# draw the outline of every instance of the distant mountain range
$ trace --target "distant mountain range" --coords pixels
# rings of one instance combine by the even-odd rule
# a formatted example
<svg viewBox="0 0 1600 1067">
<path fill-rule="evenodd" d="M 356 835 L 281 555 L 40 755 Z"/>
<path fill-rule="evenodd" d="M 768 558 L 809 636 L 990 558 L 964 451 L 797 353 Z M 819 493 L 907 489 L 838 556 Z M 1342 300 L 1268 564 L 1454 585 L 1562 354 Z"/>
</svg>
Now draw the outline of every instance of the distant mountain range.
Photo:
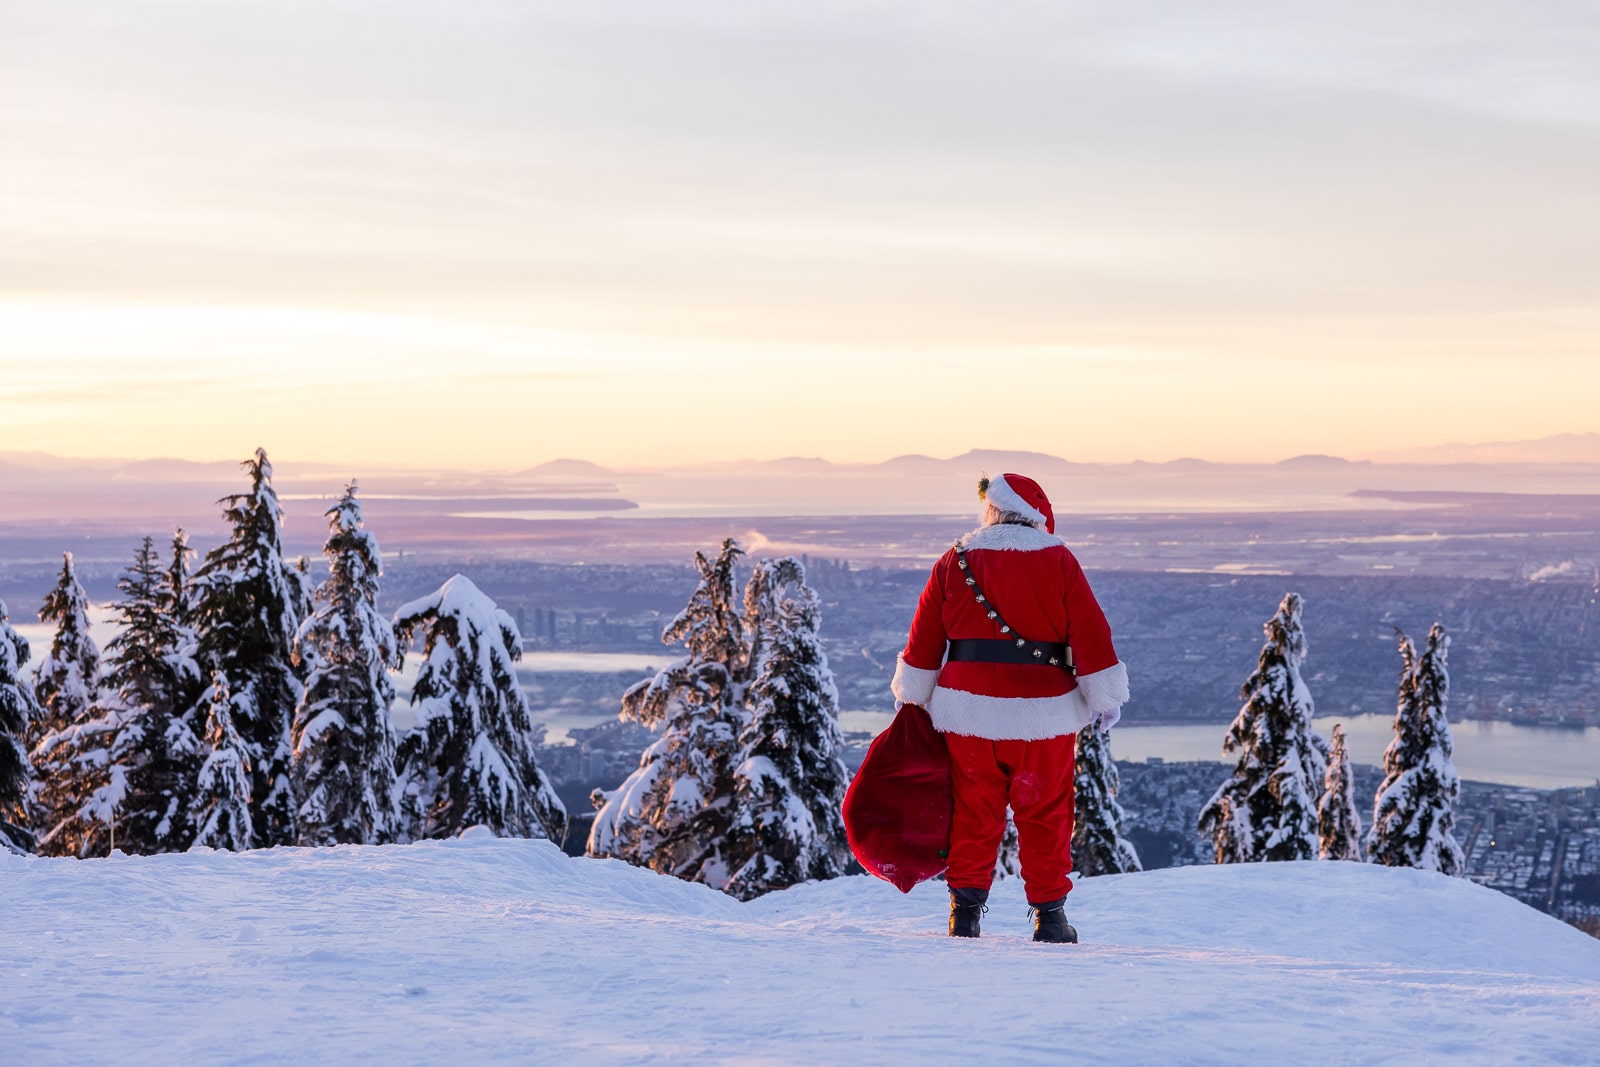
<svg viewBox="0 0 1600 1067">
<path fill-rule="evenodd" d="M 976 449 L 946 459 L 911 453 L 875 463 L 841 463 L 818 457 L 793 456 L 767 460 L 730 460 L 654 468 L 609 467 L 583 459 L 560 458 L 508 472 L 472 472 L 365 466 L 377 476 L 457 480 L 463 476 L 511 481 L 614 480 L 618 477 L 758 470 L 802 476 L 873 470 L 903 474 L 935 474 L 953 470 L 1069 472 L 1164 469 L 1197 471 L 1221 469 L 1340 470 L 1378 466 L 1548 464 L 1600 465 L 1600 432 L 1560 434 L 1532 440 L 1448 444 L 1368 453 L 1355 459 L 1323 454 L 1298 455 L 1270 463 L 1228 463 L 1189 457 L 1157 462 L 1138 460 L 1122 463 L 1082 462 L 1035 451 Z M 151 459 L 67 458 L 36 451 L 0 451 L 0 477 L 108 475 L 120 481 L 186 482 L 230 479 L 239 468 L 236 460 L 198 461 L 163 458 Z M 288 464 L 298 478 L 329 478 L 364 465 L 321 462 Z"/>
<path fill-rule="evenodd" d="M 1529 441 L 1507 441 L 1471 444 L 1457 443 L 1369 454 L 1366 458 L 1376 463 L 1441 464 L 1502 464 L 1515 463 L 1538 464 L 1600 464 L 1600 433 L 1591 432 L 1580 434 L 1561 434 Z"/>
<path fill-rule="evenodd" d="M 1443 446 L 1350 459 L 1326 455 L 1300 455 L 1265 464 L 1218 463 L 1190 457 L 1164 462 L 1086 463 L 1032 451 L 977 449 L 948 458 L 909 454 L 874 463 L 838 463 L 815 457 L 728 461 L 652 469 L 613 468 L 570 457 L 499 471 L 437 470 L 326 462 L 276 462 L 275 484 L 299 531 L 318 532 L 327 503 L 354 476 L 374 510 L 394 522 L 401 514 L 436 525 L 442 517 L 503 516 L 502 522 L 562 515 L 690 516 L 964 514 L 975 510 L 978 477 L 1015 471 L 1038 478 L 1060 512 L 1269 511 L 1417 506 L 1415 493 L 1600 494 L 1600 433 L 1560 435 L 1535 441 Z M 237 461 L 67 459 L 33 452 L 0 452 L 0 522 L 182 522 L 194 528 L 217 521 L 216 499 L 245 488 Z"/>
</svg>

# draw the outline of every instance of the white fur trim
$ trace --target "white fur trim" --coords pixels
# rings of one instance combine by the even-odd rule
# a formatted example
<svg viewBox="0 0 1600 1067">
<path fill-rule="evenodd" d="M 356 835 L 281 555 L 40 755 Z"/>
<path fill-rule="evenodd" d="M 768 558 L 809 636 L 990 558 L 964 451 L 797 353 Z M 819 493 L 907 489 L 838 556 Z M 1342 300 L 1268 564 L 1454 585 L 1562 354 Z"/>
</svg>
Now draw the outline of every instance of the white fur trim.
<svg viewBox="0 0 1600 1067">
<path fill-rule="evenodd" d="M 1121 706 L 1130 699 L 1128 675 L 1125 665 L 1119 661 L 1111 667 L 1094 673 L 1078 676 L 1076 693 L 1081 694 L 1083 702 L 1090 712 L 1097 717 L 1119 715 Z"/>
<path fill-rule="evenodd" d="M 959 543 L 966 549 L 988 549 L 1018 551 L 1035 551 L 1058 546 L 1062 546 L 1066 543 L 1057 536 L 1035 527 L 1012 524 L 996 524 L 983 526 L 963 536 Z"/>
<path fill-rule="evenodd" d="M 1097 719 L 1107 729 L 1120 719 L 1120 706 L 1130 698 L 1125 665 L 1119 662 L 1110 668 L 1078 678 L 1078 687 L 1063 696 L 1036 698 L 1012 698 L 988 696 L 944 687 L 936 688 L 926 706 L 936 730 L 996 740 L 1041 740 L 1077 732 Z"/>
<path fill-rule="evenodd" d="M 1063 696 L 1035 698 L 1003 698 L 940 687 L 935 690 L 927 706 L 933 726 L 939 731 L 996 740 L 1042 740 L 1075 733 L 1093 720 L 1093 716 L 1078 698 L 1076 690 Z"/>
<path fill-rule="evenodd" d="M 985 499 L 1003 511 L 1010 512 L 1026 517 L 1042 526 L 1046 523 L 1045 515 L 1025 501 L 1013 490 L 1002 475 L 991 479 L 985 494 Z"/>
<path fill-rule="evenodd" d="M 906 663 L 902 654 L 897 657 L 897 665 L 891 684 L 891 691 L 897 703 L 906 703 L 926 707 L 934 693 L 940 669 L 931 670 L 916 668 Z"/>
</svg>

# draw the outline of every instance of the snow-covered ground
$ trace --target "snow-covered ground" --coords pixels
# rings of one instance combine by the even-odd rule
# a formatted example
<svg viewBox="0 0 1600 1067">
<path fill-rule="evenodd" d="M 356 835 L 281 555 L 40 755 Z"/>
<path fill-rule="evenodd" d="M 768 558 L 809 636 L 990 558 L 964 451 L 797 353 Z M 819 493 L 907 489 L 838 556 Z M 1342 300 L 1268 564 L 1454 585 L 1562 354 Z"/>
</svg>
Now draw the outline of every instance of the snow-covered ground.
<svg viewBox="0 0 1600 1067">
<path fill-rule="evenodd" d="M 1600 943 L 1489 889 L 1419 872 L 1327 863 L 1185 868 L 1083 880 L 1068 902 L 1082 945 L 1032 945 L 1020 885 L 998 886 L 979 942 L 944 938 L 942 885 L 924 885 L 908 897 L 867 877 L 803 886 L 747 904 L 616 862 L 570 859 L 546 842 L 498 840 L 476 830 L 454 841 L 406 846 L 293 849 L 78 861 L 0 856 L 0 1063 L 301 1063 L 649 1062 L 862 1063 L 970 1062 L 1155 1063 L 1594 1063 L 1600 1059 Z"/>
</svg>

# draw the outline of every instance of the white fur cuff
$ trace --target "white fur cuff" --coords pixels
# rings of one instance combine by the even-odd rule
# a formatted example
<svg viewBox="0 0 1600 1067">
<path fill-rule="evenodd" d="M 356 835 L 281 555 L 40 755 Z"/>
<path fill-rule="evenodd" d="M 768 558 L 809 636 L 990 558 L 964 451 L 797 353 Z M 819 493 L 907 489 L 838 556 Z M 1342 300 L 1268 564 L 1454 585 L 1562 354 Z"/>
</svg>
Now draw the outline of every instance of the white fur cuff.
<svg viewBox="0 0 1600 1067">
<path fill-rule="evenodd" d="M 1078 675 L 1076 693 L 1091 715 L 1096 717 L 1109 716 L 1120 712 L 1120 707 L 1130 699 L 1128 674 L 1124 663 L 1118 662 L 1109 668 L 1086 675 Z"/>
<path fill-rule="evenodd" d="M 898 703 L 914 704 L 926 708 L 936 688 L 940 670 L 936 668 L 931 670 L 917 668 L 906 664 L 902 654 L 897 657 L 896 670 L 891 683 L 891 692 Z"/>
</svg>

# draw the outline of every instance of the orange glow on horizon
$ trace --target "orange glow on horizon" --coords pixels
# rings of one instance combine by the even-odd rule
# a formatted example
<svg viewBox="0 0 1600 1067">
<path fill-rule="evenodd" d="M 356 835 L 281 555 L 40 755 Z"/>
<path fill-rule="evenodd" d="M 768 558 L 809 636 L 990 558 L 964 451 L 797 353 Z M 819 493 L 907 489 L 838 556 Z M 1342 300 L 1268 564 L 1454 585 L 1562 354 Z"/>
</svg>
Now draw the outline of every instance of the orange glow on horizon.
<svg viewBox="0 0 1600 1067">
<path fill-rule="evenodd" d="M 1087 461 L 1270 461 L 1311 452 L 1353 457 L 1457 441 L 1515 440 L 1600 430 L 1600 125 L 1600 77 L 1582 35 L 1552 12 L 1457 11 L 1446 34 L 1431 13 L 1360 3 L 1322 12 L 1130 13 L 1032 5 L 972 15 L 891 4 L 849 14 L 781 3 L 694 19 L 534 3 L 343 7 L 314 20 L 258 0 L 218 7 L 185 0 L 134 17 L 111 0 L 86 0 L 69 14 L 45 4 L 0 13 L 0 142 L 14 147 L 0 175 L 0 450 L 111 457 L 234 458 L 263 443 L 284 459 L 508 469 L 566 456 L 632 469 L 801 455 L 851 463 L 1000 446 Z"/>
</svg>

